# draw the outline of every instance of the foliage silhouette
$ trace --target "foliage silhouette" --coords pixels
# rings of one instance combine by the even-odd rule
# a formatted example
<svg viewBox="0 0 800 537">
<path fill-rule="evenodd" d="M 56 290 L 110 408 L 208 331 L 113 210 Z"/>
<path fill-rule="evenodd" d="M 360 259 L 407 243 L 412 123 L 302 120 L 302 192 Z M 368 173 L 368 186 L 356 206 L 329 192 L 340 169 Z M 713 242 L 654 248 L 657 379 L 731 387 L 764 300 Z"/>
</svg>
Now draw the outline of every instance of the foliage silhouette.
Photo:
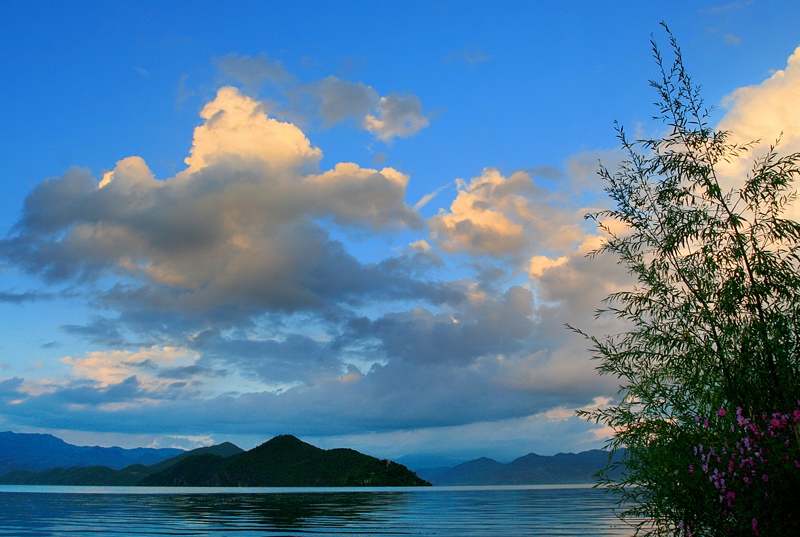
<svg viewBox="0 0 800 537">
<path fill-rule="evenodd" d="M 621 463 L 611 463 L 600 480 L 619 496 L 620 516 L 637 526 L 637 535 L 797 535 L 800 503 L 780 495 L 788 480 L 800 478 L 794 464 L 765 489 L 770 505 L 741 498 L 730 506 L 708 475 L 693 471 L 700 461 L 694 451 L 704 443 L 726 452 L 736 447 L 735 426 L 723 414 L 738 408 L 743 419 L 790 414 L 800 403 L 800 224 L 785 215 L 796 198 L 793 183 L 799 174 L 800 153 L 781 157 L 774 146 L 757 159 L 740 186 L 724 188 L 719 169 L 754 147 L 732 143 L 728 132 L 713 130 L 699 90 L 685 71 L 682 54 L 671 31 L 663 24 L 674 59 L 666 63 L 654 38 L 651 42 L 660 77 L 650 83 L 659 95 L 657 120 L 668 127 L 662 138 L 631 141 L 621 126 L 616 131 L 628 158 L 613 172 L 602 166 L 599 173 L 615 207 L 588 215 L 607 236 L 603 245 L 590 255 L 612 254 L 637 281 L 631 288 L 610 295 L 597 315 L 610 314 L 626 323 L 626 332 L 604 337 L 588 336 L 594 357 L 600 361 L 598 372 L 620 378 L 619 402 L 612 406 L 578 414 L 612 428 L 611 451 L 625 449 Z M 795 424 L 785 428 L 776 457 L 800 460 L 800 427 Z M 622 469 L 622 479 L 610 474 Z"/>
</svg>

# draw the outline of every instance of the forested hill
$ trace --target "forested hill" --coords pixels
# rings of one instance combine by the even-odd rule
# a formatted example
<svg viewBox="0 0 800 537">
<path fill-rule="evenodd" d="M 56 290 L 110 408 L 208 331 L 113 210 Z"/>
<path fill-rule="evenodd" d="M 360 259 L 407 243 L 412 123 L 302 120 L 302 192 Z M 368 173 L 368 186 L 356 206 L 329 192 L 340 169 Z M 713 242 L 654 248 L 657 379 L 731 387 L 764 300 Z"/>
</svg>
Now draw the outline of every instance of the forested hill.
<svg viewBox="0 0 800 537">
<path fill-rule="evenodd" d="M 275 487 L 314 486 L 417 486 L 429 484 L 405 467 L 397 463 L 368 456 L 351 449 L 338 449 L 324 450 L 306 443 L 290 435 L 281 435 L 249 451 L 227 458 L 211 455 L 187 458 L 163 471 L 150 475 L 141 481 L 141 485 L 172 486 L 266 486 Z"/>
<path fill-rule="evenodd" d="M 429 484 L 401 464 L 368 456 L 350 449 L 337 449 L 325 450 L 306 443 L 289 434 L 275 438 L 247 452 L 229 443 L 194 450 L 150 466 L 139 464 L 116 470 L 103 466 L 59 468 L 38 472 L 19 470 L 0 476 L 0 484 L 139 486 L 221 486 L 282 487 L 305 486 L 417 486 Z"/>
</svg>

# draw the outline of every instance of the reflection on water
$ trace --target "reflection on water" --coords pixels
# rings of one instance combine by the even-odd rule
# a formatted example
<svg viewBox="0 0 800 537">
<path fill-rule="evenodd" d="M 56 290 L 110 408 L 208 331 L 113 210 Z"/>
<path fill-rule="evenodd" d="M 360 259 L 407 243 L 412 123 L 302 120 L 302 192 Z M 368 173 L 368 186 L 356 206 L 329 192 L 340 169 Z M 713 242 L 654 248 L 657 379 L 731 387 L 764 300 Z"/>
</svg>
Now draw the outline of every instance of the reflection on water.
<svg viewBox="0 0 800 537">
<path fill-rule="evenodd" d="M 556 535 L 629 536 L 634 532 L 618 522 L 611 511 L 612 499 L 596 489 L 456 489 L 427 488 L 410 490 L 268 492 L 264 493 L 156 493 L 126 494 L 115 493 L 91 494 L 83 492 L 39 493 L 0 488 L 0 536 L 73 536 L 77 535 L 186 536 L 192 535 L 213 536 L 357 535 L 534 536 Z"/>
</svg>

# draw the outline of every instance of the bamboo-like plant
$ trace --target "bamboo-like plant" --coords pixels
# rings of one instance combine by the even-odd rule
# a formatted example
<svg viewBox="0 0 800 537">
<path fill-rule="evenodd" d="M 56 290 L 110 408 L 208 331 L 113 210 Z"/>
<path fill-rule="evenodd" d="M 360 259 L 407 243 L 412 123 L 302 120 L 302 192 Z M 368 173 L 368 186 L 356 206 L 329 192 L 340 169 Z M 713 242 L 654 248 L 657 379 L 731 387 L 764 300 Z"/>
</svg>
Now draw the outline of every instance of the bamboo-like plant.
<svg viewBox="0 0 800 537">
<path fill-rule="evenodd" d="M 601 374 L 617 376 L 622 384 L 616 405 L 578 414 L 615 430 L 608 447 L 625 455 L 601 475 L 601 482 L 619 495 L 620 515 L 637 526 L 637 535 L 800 535 L 800 461 L 800 423 L 791 419 L 800 399 L 800 224 L 785 215 L 796 196 L 793 183 L 800 173 L 800 153 L 780 156 L 774 146 L 757 160 L 740 185 L 726 190 L 717 174 L 721 164 L 736 159 L 753 146 L 733 144 L 727 132 L 712 129 L 700 92 L 685 70 L 681 52 L 672 33 L 664 24 L 674 59 L 666 63 L 654 38 L 651 42 L 660 77 L 650 83 L 659 95 L 657 120 L 668 129 L 662 138 L 631 141 L 620 125 L 616 131 L 628 158 L 614 171 L 599 168 L 614 208 L 588 215 L 608 237 L 594 255 L 615 255 L 637 281 L 632 288 L 610 295 L 597 315 L 612 314 L 628 324 L 623 334 L 588 337 Z M 757 430 L 779 440 L 770 443 L 773 454 L 756 491 L 743 483 L 738 465 L 747 458 L 742 452 L 731 467 L 729 453 L 750 442 L 753 422 L 788 415 L 782 428 Z M 721 494 L 709 472 L 723 463 L 732 488 Z M 716 455 L 711 468 L 703 457 L 712 446 Z M 789 484 L 796 493 L 779 497 Z"/>
</svg>

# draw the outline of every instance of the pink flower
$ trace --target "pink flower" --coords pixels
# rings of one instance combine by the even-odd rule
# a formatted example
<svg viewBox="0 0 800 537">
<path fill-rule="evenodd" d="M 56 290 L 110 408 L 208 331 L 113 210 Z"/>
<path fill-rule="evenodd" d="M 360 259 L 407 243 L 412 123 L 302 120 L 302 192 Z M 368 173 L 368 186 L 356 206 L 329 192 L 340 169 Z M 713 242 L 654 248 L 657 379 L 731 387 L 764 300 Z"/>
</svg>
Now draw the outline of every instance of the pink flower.
<svg viewBox="0 0 800 537">
<path fill-rule="evenodd" d="M 727 412 L 724 408 L 719 408 L 721 409 L 717 410 L 717 415 L 721 417 L 722 417 L 726 416 Z"/>
<path fill-rule="evenodd" d="M 758 527 L 758 522 L 756 518 L 753 518 L 751 521 L 751 527 L 756 536 L 760 535 L 759 534 Z"/>
</svg>

